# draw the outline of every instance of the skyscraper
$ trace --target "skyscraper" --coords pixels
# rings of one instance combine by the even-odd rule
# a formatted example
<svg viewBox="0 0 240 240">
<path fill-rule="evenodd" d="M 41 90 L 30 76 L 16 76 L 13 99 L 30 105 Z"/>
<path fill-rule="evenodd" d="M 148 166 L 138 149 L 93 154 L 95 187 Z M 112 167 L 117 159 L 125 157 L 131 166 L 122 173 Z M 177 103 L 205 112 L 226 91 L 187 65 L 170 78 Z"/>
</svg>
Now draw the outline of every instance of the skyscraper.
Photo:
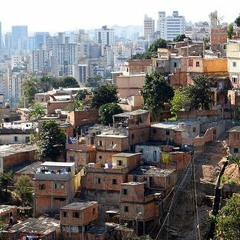
<svg viewBox="0 0 240 240">
<path fill-rule="evenodd" d="M 147 40 L 151 40 L 153 38 L 155 30 L 155 20 L 153 18 L 149 17 L 146 15 L 145 14 L 144 21 L 144 36 Z"/>
<path fill-rule="evenodd" d="M 160 38 L 171 41 L 176 37 L 179 35 L 184 34 L 185 34 L 186 21 L 184 16 L 179 16 L 178 11 L 173 11 L 173 12 L 172 16 L 166 16 L 166 14 L 164 11 L 160 11 L 158 14 L 157 29 L 160 33 Z"/>
<path fill-rule="evenodd" d="M 27 45 L 28 37 L 28 27 L 26 26 L 12 26 L 12 48 L 15 50 L 27 50 L 28 44 Z"/>
<path fill-rule="evenodd" d="M 2 25 L 0 21 L 0 50 L 2 47 L 2 43 L 3 45 L 2 40 Z"/>
</svg>

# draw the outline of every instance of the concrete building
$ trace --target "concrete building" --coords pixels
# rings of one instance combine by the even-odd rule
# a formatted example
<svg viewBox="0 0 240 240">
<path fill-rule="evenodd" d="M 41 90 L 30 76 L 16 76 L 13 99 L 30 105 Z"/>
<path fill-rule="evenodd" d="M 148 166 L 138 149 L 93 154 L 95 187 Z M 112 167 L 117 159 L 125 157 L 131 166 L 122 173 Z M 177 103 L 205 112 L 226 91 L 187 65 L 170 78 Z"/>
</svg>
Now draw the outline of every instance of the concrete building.
<svg viewBox="0 0 240 240">
<path fill-rule="evenodd" d="M 27 50 L 28 32 L 28 27 L 26 26 L 12 26 L 12 48 L 15 50 Z"/>
<path fill-rule="evenodd" d="M 185 17 L 179 15 L 178 11 L 173 11 L 173 12 L 172 16 L 166 16 L 166 14 L 164 11 L 160 11 L 159 13 L 158 11 L 157 29 L 160 33 L 160 38 L 162 38 L 168 41 L 168 40 L 172 41 L 173 39 L 179 35 L 184 34 L 185 34 L 185 30 L 186 24 Z"/>
<path fill-rule="evenodd" d="M 103 25 L 101 29 L 95 29 L 94 34 L 94 39 L 95 43 L 97 43 L 101 45 L 101 54 L 103 57 L 104 53 L 104 48 L 107 46 L 111 46 L 115 44 L 115 36 L 114 29 L 111 29 L 109 28 L 105 25 L 104 27 Z"/>
<path fill-rule="evenodd" d="M 153 40 L 153 38 L 155 30 L 155 20 L 153 18 L 149 17 L 146 14 L 144 17 L 144 38 L 149 41 Z"/>
<path fill-rule="evenodd" d="M 237 157 L 239 158 L 240 154 L 240 126 L 236 126 L 234 127 L 229 130 L 228 131 L 228 141 L 229 151 L 231 152 L 229 152 L 232 156 Z"/>
</svg>

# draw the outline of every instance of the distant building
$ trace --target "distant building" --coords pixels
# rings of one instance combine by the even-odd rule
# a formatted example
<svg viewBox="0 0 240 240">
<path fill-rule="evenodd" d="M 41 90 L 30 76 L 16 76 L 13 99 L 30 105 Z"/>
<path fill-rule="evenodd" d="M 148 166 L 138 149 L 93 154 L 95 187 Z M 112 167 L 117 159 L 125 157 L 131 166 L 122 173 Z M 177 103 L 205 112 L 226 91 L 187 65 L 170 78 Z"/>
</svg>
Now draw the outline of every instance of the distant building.
<svg viewBox="0 0 240 240">
<path fill-rule="evenodd" d="M 146 15 L 145 14 L 144 21 L 144 36 L 147 40 L 151 40 L 153 38 L 155 30 L 155 20 L 153 18 L 149 17 Z"/>
<path fill-rule="evenodd" d="M 179 15 L 178 11 L 173 11 L 173 12 L 172 16 L 166 16 L 166 14 L 164 11 L 160 11 L 158 14 L 157 27 L 157 31 L 160 31 L 160 38 L 171 41 L 176 37 L 179 35 L 184 34 L 185 34 L 185 30 L 186 24 L 185 17 Z"/>
</svg>

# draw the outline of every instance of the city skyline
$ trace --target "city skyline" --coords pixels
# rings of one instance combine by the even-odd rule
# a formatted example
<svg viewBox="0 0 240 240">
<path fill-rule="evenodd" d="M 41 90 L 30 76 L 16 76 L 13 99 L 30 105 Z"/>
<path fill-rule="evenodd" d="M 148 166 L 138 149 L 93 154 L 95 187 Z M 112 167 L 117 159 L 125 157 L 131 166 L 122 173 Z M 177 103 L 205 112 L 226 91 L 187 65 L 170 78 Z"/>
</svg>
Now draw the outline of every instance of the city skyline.
<svg viewBox="0 0 240 240">
<path fill-rule="evenodd" d="M 76 0 L 69 0 L 63 4 L 59 4 L 55 1 L 50 1 L 42 0 L 38 6 L 36 2 L 31 0 L 14 1 L 5 1 L 1 3 L 0 14 L 0 21 L 2 24 L 2 32 L 7 32 L 11 31 L 11 26 L 18 25 L 27 25 L 29 32 L 37 32 L 46 31 L 50 32 L 71 31 L 82 29 L 89 29 L 100 28 L 104 25 L 110 27 L 114 25 L 124 26 L 131 25 L 143 25 L 145 15 L 157 20 L 158 11 L 165 11 L 167 15 L 171 15 L 174 10 L 178 11 L 180 15 L 185 16 L 186 21 L 190 21 L 194 22 L 201 21 L 209 21 L 209 14 L 216 10 L 222 22 L 233 22 L 238 16 L 240 11 L 235 7 L 239 5 L 237 0 L 228 0 L 228 7 L 224 4 L 223 0 L 210 0 L 207 5 L 203 4 L 199 6 L 192 1 L 190 6 L 189 0 L 182 0 L 181 2 L 174 0 L 163 1 L 149 0 L 145 2 L 138 3 L 134 1 L 123 0 L 115 3 L 109 0 L 95 1 L 87 1 L 82 3 Z"/>
</svg>

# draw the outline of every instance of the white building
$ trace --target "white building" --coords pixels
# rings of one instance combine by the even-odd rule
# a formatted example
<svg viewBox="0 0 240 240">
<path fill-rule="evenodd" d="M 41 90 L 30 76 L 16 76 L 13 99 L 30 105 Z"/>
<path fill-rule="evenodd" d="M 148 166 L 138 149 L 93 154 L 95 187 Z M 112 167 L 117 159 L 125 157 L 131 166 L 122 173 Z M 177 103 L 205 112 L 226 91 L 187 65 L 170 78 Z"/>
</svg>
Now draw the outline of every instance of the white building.
<svg viewBox="0 0 240 240">
<path fill-rule="evenodd" d="M 157 29 L 160 33 L 160 38 L 171 41 L 176 37 L 179 35 L 184 34 L 185 34 L 185 28 L 186 24 L 185 17 L 183 16 L 179 16 L 178 11 L 173 11 L 173 12 L 172 16 L 166 16 L 166 14 L 164 11 L 160 11 L 159 13 L 158 11 Z"/>
<path fill-rule="evenodd" d="M 106 27 L 108 26 L 104 26 L 100 29 L 95 29 L 94 34 L 94 40 L 96 43 L 101 44 L 102 49 L 101 53 L 104 54 L 104 47 L 107 46 L 111 46 L 115 44 L 115 36 L 114 29 L 110 29 Z"/>
</svg>

